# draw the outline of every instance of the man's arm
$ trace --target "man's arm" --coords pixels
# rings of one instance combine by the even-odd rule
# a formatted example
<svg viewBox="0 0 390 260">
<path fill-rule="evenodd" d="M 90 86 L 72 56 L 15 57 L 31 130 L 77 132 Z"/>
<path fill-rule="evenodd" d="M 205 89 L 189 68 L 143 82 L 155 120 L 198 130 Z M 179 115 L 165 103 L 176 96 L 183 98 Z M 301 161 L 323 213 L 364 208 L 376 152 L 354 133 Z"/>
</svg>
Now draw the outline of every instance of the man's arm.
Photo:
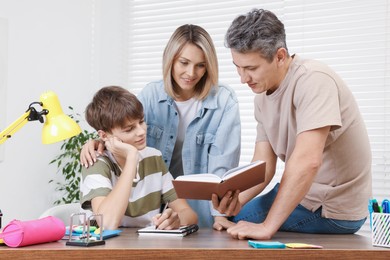
<svg viewBox="0 0 390 260">
<path fill-rule="evenodd" d="M 239 200 L 241 203 L 243 205 L 262 192 L 266 188 L 273 178 L 275 174 L 276 170 L 277 158 L 269 142 L 257 142 L 255 148 L 254 155 L 252 159 L 252 163 L 254 161 L 261 160 L 266 162 L 266 167 L 265 178 L 264 182 L 243 192 L 239 196 Z"/>
<path fill-rule="evenodd" d="M 252 161 L 261 160 L 266 162 L 266 167 L 265 180 L 264 182 L 249 189 L 240 193 L 237 191 L 229 191 L 220 201 L 215 193 L 212 198 L 213 207 L 221 213 L 223 213 L 229 216 L 233 216 L 238 214 L 242 207 L 244 205 L 253 198 L 263 191 L 265 187 L 269 184 L 275 174 L 277 158 L 272 149 L 269 142 L 258 142 L 255 147 L 254 155 Z M 213 226 L 215 229 L 220 230 L 225 229 L 232 225 L 231 223 L 221 218 L 217 218 L 219 219 L 215 219 L 215 223 Z"/>
<path fill-rule="evenodd" d="M 318 171 L 322 163 L 323 152 L 326 140 L 330 130 L 329 126 L 312 130 L 301 133 L 297 136 L 296 144 L 293 153 L 285 165 L 285 170 L 280 185 L 278 193 L 267 217 L 263 223 L 257 224 L 242 221 L 227 230 L 229 234 L 236 238 L 241 239 L 251 238 L 256 239 L 270 239 L 276 232 L 300 202 L 309 190 Z"/>
</svg>

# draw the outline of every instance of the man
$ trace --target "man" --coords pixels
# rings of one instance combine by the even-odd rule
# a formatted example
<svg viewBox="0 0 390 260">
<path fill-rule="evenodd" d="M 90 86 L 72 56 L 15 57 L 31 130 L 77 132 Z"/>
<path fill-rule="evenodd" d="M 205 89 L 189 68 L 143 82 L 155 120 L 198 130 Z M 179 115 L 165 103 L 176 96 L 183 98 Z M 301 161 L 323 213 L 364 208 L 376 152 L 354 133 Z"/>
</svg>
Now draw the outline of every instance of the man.
<svg viewBox="0 0 390 260">
<path fill-rule="evenodd" d="M 296 55 L 289 55 L 286 43 L 284 25 L 272 12 L 260 9 L 256 9 L 235 19 L 228 30 L 225 38 L 226 46 L 231 49 L 233 61 L 241 78 L 242 83 L 246 83 L 256 95 L 255 100 L 255 117 L 258 123 L 255 149 L 253 159 L 266 161 L 266 181 L 242 193 L 230 191 L 220 200 L 213 194 L 213 204 L 216 209 L 231 217 L 229 222 L 226 218 L 220 218 L 213 226 L 219 230 L 226 229 L 229 234 L 238 239 L 270 239 L 278 230 L 311 233 L 355 233 L 364 224 L 367 214 L 367 203 L 371 194 L 371 151 L 366 128 L 353 95 L 341 78 L 332 70 L 324 64 L 311 60 L 305 60 Z M 286 163 L 281 181 L 267 194 L 254 198 L 269 184 L 275 173 L 277 157 Z"/>
</svg>

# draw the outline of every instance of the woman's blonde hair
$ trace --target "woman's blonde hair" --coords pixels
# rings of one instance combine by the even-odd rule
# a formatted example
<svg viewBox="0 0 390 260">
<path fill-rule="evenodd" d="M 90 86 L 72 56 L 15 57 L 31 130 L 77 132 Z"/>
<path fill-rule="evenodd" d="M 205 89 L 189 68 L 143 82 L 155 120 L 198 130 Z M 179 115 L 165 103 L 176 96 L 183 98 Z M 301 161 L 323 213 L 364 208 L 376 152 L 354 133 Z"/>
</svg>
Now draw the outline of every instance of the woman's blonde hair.
<svg viewBox="0 0 390 260">
<path fill-rule="evenodd" d="M 213 86 L 217 87 L 218 81 L 218 60 L 213 42 L 209 34 L 201 27 L 196 25 L 186 24 L 177 28 L 169 40 L 163 54 L 163 75 L 165 90 L 170 96 L 174 98 L 178 96 L 179 91 L 179 87 L 172 77 L 172 70 L 173 64 L 180 54 L 184 46 L 188 43 L 193 44 L 201 49 L 204 54 L 206 62 L 206 72 L 195 87 L 195 94 L 198 99 L 202 99 L 206 98 Z"/>
</svg>

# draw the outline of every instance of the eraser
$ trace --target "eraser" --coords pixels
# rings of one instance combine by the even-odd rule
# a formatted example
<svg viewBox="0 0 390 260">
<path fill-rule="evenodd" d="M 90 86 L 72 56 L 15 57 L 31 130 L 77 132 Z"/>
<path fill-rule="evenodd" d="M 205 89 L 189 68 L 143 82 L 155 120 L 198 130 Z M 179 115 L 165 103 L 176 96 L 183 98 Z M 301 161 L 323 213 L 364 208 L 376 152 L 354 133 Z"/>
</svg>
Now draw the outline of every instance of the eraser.
<svg viewBox="0 0 390 260">
<path fill-rule="evenodd" d="M 266 249 L 267 248 L 285 248 L 286 246 L 285 244 L 277 241 L 258 241 L 248 240 L 248 244 L 253 247 L 256 248 L 262 248 Z"/>
<path fill-rule="evenodd" d="M 317 245 L 301 243 L 285 243 L 286 247 L 296 249 L 321 249 L 324 247 Z"/>
</svg>

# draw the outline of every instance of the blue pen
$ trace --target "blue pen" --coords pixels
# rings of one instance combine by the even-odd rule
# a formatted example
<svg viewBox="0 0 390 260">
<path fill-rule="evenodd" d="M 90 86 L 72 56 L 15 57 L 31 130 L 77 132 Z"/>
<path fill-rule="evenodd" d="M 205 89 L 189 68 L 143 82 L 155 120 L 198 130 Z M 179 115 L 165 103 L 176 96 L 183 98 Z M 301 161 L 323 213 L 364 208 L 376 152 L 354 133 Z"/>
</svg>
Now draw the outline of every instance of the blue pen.
<svg viewBox="0 0 390 260">
<path fill-rule="evenodd" d="M 372 220 L 373 206 L 373 201 L 370 199 L 369 198 L 368 208 L 370 219 L 370 227 L 372 230 L 372 222 L 373 218 Z"/>
<path fill-rule="evenodd" d="M 390 213 L 390 201 L 388 199 L 384 199 L 382 202 L 382 212 L 385 213 Z"/>
</svg>

